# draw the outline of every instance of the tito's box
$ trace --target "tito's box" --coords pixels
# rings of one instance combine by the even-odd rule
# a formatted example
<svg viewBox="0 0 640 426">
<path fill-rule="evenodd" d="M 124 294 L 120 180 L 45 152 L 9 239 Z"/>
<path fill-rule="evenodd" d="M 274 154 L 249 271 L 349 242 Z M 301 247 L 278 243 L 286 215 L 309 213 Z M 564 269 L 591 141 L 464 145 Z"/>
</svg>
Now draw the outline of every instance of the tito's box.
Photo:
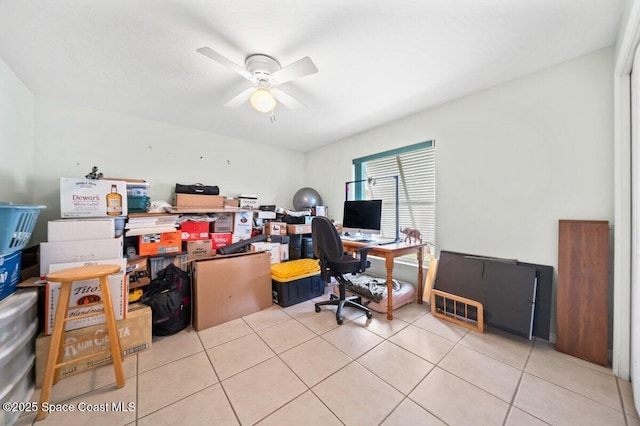
<svg viewBox="0 0 640 426">
<path fill-rule="evenodd" d="M 127 189 L 125 181 L 99 180 L 68 178 L 60 178 L 60 194 L 61 218 L 96 217 L 110 217 L 125 216 L 128 214 L 127 203 Z"/>
<path fill-rule="evenodd" d="M 105 323 L 104 313 L 90 317 L 80 317 L 86 314 L 103 312 L 103 303 L 95 304 L 103 299 L 98 278 L 87 280 L 73 282 L 69 304 L 68 317 L 79 317 L 66 323 L 66 331 L 93 325 Z M 93 264 L 114 264 L 121 266 L 121 271 L 108 276 L 109 287 L 116 321 L 126 317 L 128 302 L 128 282 L 125 274 L 127 263 L 127 258 L 114 259 L 86 262 L 80 262 L 61 264 L 50 264 L 49 273 L 65 269 Z M 53 281 L 46 284 L 46 312 L 44 330 L 46 335 L 50 335 L 52 331 L 59 297 L 61 284 Z"/>
<path fill-rule="evenodd" d="M 152 340 L 151 317 L 151 308 L 141 304 L 132 304 L 129 308 L 127 318 L 116 322 L 123 357 L 130 356 L 151 348 Z M 110 349 L 106 323 L 65 332 L 62 362 L 72 361 L 101 351 Z M 101 354 L 83 360 L 79 360 L 59 369 L 60 378 L 68 377 L 112 362 L 111 353 Z M 50 344 L 51 336 L 40 335 L 36 340 L 36 386 L 41 387 Z"/>
</svg>

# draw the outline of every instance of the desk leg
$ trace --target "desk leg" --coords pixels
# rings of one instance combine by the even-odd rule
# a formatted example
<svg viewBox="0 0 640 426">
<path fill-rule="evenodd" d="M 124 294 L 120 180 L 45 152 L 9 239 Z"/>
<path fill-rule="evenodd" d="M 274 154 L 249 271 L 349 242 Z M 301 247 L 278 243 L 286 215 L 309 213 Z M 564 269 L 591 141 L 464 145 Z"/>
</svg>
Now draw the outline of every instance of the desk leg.
<svg viewBox="0 0 640 426">
<path fill-rule="evenodd" d="M 387 272 L 387 292 L 388 298 L 387 317 L 388 321 L 393 319 L 393 311 L 392 307 L 393 305 L 392 301 L 393 287 L 393 281 L 392 274 L 394 266 L 394 255 L 390 253 L 385 256 L 385 264 Z"/>
<path fill-rule="evenodd" d="M 423 293 L 424 291 L 423 286 L 424 282 L 423 277 L 423 251 L 424 253 L 423 247 L 419 247 L 417 255 L 418 265 L 418 281 L 417 286 L 418 290 L 417 303 L 422 305 L 423 301 Z"/>
</svg>

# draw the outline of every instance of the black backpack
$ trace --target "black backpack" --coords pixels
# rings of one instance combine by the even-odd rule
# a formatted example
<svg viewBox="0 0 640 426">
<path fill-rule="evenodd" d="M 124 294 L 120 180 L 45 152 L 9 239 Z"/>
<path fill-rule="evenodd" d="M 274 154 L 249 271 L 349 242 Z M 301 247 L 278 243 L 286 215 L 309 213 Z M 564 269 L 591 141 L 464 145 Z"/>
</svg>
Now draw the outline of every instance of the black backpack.
<svg viewBox="0 0 640 426">
<path fill-rule="evenodd" d="M 156 278 L 151 281 L 144 291 L 141 302 L 151 307 L 152 311 L 152 334 L 159 336 L 172 335 L 184 329 L 190 324 L 191 316 L 191 297 L 190 276 L 185 272 L 173 264 L 169 264 L 167 267 L 159 271 Z"/>
</svg>

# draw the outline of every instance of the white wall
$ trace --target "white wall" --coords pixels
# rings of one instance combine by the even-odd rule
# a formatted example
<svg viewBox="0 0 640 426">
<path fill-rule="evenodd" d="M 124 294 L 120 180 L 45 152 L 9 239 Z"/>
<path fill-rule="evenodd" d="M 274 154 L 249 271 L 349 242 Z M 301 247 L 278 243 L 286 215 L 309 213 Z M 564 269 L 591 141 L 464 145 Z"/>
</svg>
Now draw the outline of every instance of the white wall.
<svg viewBox="0 0 640 426">
<path fill-rule="evenodd" d="M 31 182 L 33 177 L 34 135 L 34 97 L 30 90 L 20 81 L 6 63 L 0 59 L 0 197 L 0 201 L 20 203 L 32 203 Z"/>
<path fill-rule="evenodd" d="M 436 140 L 437 200 L 437 245 L 439 249 L 518 259 L 557 267 L 558 219 L 601 219 L 613 221 L 613 72 L 614 48 L 607 48 L 417 114 L 367 132 L 306 153 L 307 184 L 319 192 L 333 217 L 341 220 L 341 208 L 344 197 L 344 182 L 352 179 L 351 159 L 431 139 Z"/>
<path fill-rule="evenodd" d="M 261 202 L 290 207 L 294 193 L 303 185 L 303 154 L 296 152 L 143 119 L 128 115 L 95 110 L 50 99 L 37 97 L 36 101 L 35 168 L 38 172 L 34 192 L 34 199 L 49 206 L 44 216 L 45 220 L 59 217 L 59 177 L 84 177 L 95 164 L 106 177 L 134 178 L 143 179 L 150 183 L 149 195 L 152 200 L 172 201 L 175 183 L 201 183 L 220 186 L 221 195 L 235 196 L 241 193 L 253 193 L 258 195 Z M 38 220 L 38 235 L 42 236 L 44 220 Z"/>
</svg>

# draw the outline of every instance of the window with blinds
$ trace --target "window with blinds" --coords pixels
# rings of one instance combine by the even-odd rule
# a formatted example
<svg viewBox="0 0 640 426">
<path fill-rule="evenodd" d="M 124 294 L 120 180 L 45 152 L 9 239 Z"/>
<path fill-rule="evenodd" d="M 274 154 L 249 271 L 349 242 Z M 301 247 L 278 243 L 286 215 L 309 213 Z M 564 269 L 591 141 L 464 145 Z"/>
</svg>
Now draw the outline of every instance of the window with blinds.
<svg viewBox="0 0 640 426">
<path fill-rule="evenodd" d="M 435 145 L 434 141 L 427 141 L 402 148 L 373 155 L 353 160 L 356 182 L 360 182 L 355 187 L 351 199 L 383 199 L 382 218 L 382 233 L 384 237 L 396 237 L 396 176 L 398 176 L 397 193 L 399 205 L 398 212 L 400 228 L 408 227 L 418 229 L 421 233 L 424 242 L 435 245 L 435 224 L 436 220 L 435 209 L 436 204 Z"/>
</svg>

